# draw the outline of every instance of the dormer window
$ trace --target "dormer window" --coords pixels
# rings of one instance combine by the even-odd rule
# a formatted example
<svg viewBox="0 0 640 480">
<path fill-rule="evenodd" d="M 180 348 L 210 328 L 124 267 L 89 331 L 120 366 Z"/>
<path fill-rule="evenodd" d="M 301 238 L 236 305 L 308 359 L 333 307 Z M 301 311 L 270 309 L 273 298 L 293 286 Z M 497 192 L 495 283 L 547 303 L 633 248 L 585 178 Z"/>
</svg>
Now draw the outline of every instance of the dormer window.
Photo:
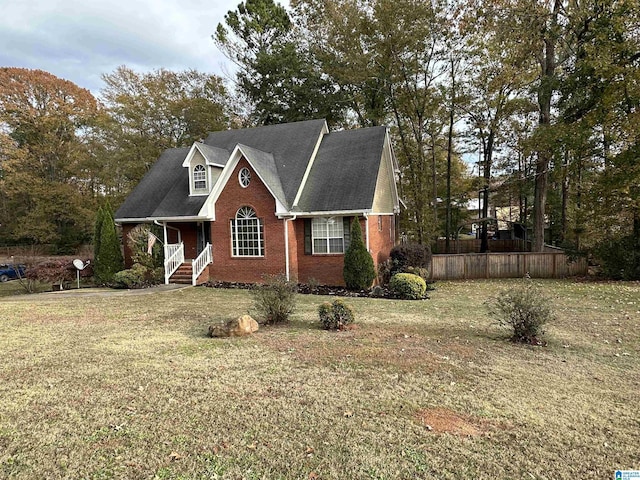
<svg viewBox="0 0 640 480">
<path fill-rule="evenodd" d="M 196 165 L 193 170 L 193 180 L 194 190 L 206 190 L 206 173 L 204 165 Z"/>
</svg>

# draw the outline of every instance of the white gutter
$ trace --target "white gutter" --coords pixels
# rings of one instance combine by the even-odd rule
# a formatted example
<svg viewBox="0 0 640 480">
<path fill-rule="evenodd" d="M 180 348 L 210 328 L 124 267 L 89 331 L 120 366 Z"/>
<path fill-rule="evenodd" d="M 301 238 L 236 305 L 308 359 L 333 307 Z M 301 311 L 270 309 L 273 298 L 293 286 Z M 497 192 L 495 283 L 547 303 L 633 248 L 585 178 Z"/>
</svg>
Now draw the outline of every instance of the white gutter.
<svg viewBox="0 0 640 480">
<path fill-rule="evenodd" d="M 344 216 L 367 215 L 372 213 L 372 209 L 364 209 L 360 210 L 351 210 L 329 211 L 303 212 L 290 212 L 281 214 L 277 214 L 279 219 L 287 218 L 289 215 L 293 215 L 295 219 L 295 217 L 315 217 L 338 216 Z"/>
<path fill-rule="evenodd" d="M 152 223 L 157 221 L 166 222 L 179 222 L 202 221 L 211 221 L 212 219 L 206 216 L 184 216 L 180 217 L 151 217 L 129 218 L 122 218 L 114 219 L 114 223 Z"/>
</svg>

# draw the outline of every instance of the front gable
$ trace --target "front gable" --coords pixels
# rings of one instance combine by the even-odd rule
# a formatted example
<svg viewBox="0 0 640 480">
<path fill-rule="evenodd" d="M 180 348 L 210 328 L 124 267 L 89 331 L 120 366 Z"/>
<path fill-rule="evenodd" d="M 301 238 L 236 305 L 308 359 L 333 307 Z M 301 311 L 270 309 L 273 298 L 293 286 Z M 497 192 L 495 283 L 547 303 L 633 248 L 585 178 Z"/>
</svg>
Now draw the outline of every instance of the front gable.
<svg viewBox="0 0 640 480">
<path fill-rule="evenodd" d="M 272 213 L 277 214 L 285 214 L 288 210 L 284 203 L 284 196 L 274 167 L 269 168 L 274 162 L 271 154 L 241 145 L 237 145 L 233 151 L 226 165 L 219 176 L 209 196 L 200 211 L 200 215 L 216 220 L 217 214 L 217 203 L 222 194 L 228 190 L 236 193 L 239 198 L 243 198 L 253 191 L 252 185 L 256 181 L 268 192 L 274 205 Z M 249 170 L 251 180 L 247 187 L 241 187 L 239 174 L 243 167 Z"/>
<path fill-rule="evenodd" d="M 231 281 L 260 281 L 261 275 L 283 273 L 286 269 L 286 249 L 284 245 L 284 230 L 287 224 L 276 216 L 276 200 L 251 164 L 243 156 L 226 172 L 228 177 L 215 202 L 216 221 L 210 223 L 214 262 L 209 269 L 211 277 L 217 279 L 234 279 Z M 255 217 L 259 223 L 259 235 L 256 242 L 246 238 L 256 233 L 248 227 L 239 227 L 233 223 L 249 209 L 255 213 Z M 244 236 L 245 248 L 260 248 L 259 252 L 240 255 L 235 249 L 244 240 L 237 235 Z M 241 184 L 241 171 L 246 169 L 250 178 L 248 185 Z"/>
</svg>

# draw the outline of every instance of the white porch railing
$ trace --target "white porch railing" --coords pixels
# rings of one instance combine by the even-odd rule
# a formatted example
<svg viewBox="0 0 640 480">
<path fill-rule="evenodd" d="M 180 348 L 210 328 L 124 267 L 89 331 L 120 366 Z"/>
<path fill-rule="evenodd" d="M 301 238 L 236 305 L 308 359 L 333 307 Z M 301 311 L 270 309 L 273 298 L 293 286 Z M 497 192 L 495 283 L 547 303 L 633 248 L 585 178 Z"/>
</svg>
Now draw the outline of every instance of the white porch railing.
<svg viewBox="0 0 640 480">
<path fill-rule="evenodd" d="M 178 244 L 165 244 L 164 250 L 165 256 L 164 266 L 165 274 L 165 284 L 169 284 L 169 280 L 170 278 L 184 261 L 184 246 L 183 242 Z"/>
<path fill-rule="evenodd" d="M 195 286 L 198 277 L 202 272 L 208 264 L 212 263 L 211 244 L 207 243 L 202 251 L 196 259 L 192 260 L 192 285 Z"/>
</svg>

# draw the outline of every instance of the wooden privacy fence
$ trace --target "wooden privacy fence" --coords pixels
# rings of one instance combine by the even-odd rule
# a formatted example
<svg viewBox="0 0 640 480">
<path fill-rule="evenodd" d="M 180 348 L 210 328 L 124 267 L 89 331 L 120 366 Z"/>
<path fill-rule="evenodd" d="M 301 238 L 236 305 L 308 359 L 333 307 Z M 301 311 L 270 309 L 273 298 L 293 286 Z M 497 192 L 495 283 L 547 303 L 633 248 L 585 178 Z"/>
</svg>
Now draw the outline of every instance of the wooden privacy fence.
<svg viewBox="0 0 640 480">
<path fill-rule="evenodd" d="M 533 278 L 561 278 L 578 275 L 587 275 L 587 259 L 582 257 L 570 262 L 565 254 L 561 252 L 546 252 L 540 253 L 515 252 L 507 253 L 465 254 L 433 255 L 431 266 L 431 280 L 442 280 L 492 278 L 523 278 L 527 273 Z"/>
</svg>

